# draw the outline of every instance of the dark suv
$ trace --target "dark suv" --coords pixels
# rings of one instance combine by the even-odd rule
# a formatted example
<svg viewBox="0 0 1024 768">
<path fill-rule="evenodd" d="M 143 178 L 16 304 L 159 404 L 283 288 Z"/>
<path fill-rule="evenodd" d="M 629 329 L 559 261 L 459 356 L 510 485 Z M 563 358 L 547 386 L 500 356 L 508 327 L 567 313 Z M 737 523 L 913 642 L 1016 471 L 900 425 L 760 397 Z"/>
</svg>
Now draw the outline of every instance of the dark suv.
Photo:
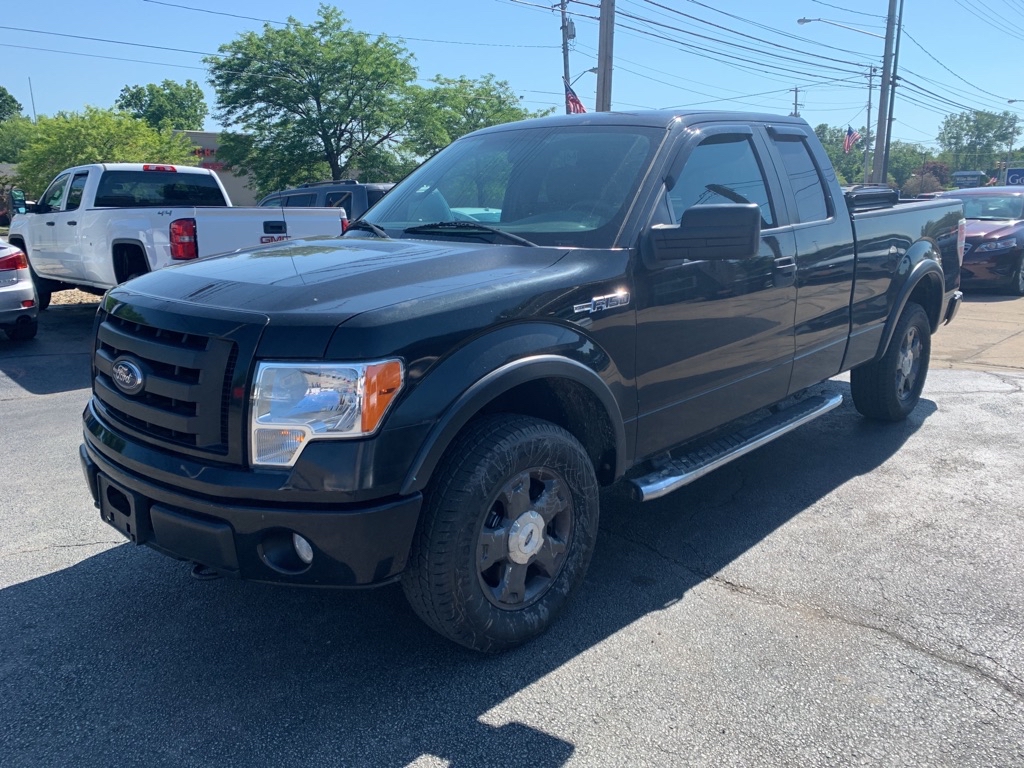
<svg viewBox="0 0 1024 768">
<path fill-rule="evenodd" d="M 345 209 L 349 219 L 355 220 L 362 216 L 365 211 L 383 197 L 386 192 L 393 187 L 395 183 L 360 183 L 351 179 L 336 181 L 327 181 L 306 183 L 296 188 L 272 193 L 259 202 L 259 207 L 341 207 Z"/>
</svg>

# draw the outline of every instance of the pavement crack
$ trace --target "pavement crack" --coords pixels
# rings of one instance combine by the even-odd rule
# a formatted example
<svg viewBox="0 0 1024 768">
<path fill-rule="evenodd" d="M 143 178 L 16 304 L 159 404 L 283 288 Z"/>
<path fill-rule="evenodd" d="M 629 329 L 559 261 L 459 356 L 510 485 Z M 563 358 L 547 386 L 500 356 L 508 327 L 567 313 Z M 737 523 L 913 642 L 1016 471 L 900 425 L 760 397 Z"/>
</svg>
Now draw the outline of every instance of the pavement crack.
<svg viewBox="0 0 1024 768">
<path fill-rule="evenodd" d="M 106 545 L 115 545 L 123 542 L 120 541 L 103 540 L 105 541 L 87 542 L 83 542 L 71 544 L 53 544 L 33 549 L 19 550 L 4 552 L 0 552 L 0 558 L 21 555 L 37 553 L 57 549 L 68 549 Z"/>
<path fill-rule="evenodd" d="M 608 532 L 657 556 L 714 585 L 759 601 L 764 604 L 812 615 L 820 619 L 843 624 L 880 634 L 910 650 L 951 666 L 995 684 L 1020 702 L 1024 702 L 1024 690 L 977 663 L 957 658 L 951 654 L 925 646 L 909 637 L 883 625 L 846 616 L 819 606 L 784 600 L 779 596 L 766 593 L 749 586 L 706 571 L 665 553 L 656 546 L 633 538 L 616 531 Z M 930 635 L 933 639 L 948 644 L 965 655 L 979 659 L 983 658 L 1015 682 L 1021 682 L 1020 677 L 987 654 L 966 649 L 961 644 Z M 916 632 L 927 634 L 915 627 Z"/>
</svg>

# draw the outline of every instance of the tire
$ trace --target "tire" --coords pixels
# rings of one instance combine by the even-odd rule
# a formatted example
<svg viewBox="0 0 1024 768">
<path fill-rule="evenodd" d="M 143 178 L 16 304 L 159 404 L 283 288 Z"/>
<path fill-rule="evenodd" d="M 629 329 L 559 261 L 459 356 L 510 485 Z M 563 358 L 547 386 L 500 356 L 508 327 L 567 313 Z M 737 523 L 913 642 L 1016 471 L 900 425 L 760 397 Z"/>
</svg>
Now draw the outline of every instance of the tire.
<svg viewBox="0 0 1024 768">
<path fill-rule="evenodd" d="M 29 323 L 22 323 L 6 330 L 5 332 L 8 338 L 12 341 L 27 341 L 33 339 L 37 335 L 38 329 L 38 320 L 33 320 Z"/>
<path fill-rule="evenodd" d="M 45 310 L 50 306 L 52 295 L 52 290 L 48 287 L 49 283 L 37 275 L 34 270 L 30 270 L 30 275 L 36 291 L 39 312 Z"/>
<path fill-rule="evenodd" d="M 1009 286 L 1009 293 L 1016 296 L 1024 296 L 1024 254 L 1022 254 Z"/>
<path fill-rule="evenodd" d="M 926 313 L 919 304 L 911 302 L 907 304 L 897 323 L 890 345 L 883 357 L 853 369 L 851 373 L 851 389 L 855 407 L 864 416 L 872 419 L 895 422 L 905 419 L 918 403 L 928 371 L 930 358 L 931 327 Z"/>
<path fill-rule="evenodd" d="M 598 487 L 592 463 L 580 443 L 562 427 L 531 417 L 500 414 L 479 418 L 451 445 L 427 490 L 423 513 L 402 583 L 407 600 L 420 618 L 438 633 L 470 649 L 491 653 L 513 648 L 539 635 L 551 624 L 585 576 L 597 536 L 599 512 Z"/>
</svg>

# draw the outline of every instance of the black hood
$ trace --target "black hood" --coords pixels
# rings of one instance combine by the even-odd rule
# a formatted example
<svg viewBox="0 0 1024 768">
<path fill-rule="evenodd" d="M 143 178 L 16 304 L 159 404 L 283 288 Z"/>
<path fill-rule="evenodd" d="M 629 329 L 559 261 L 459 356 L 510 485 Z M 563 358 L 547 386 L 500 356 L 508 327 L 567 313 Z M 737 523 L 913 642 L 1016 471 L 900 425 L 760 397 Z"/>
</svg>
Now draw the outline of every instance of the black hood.
<svg viewBox="0 0 1024 768">
<path fill-rule="evenodd" d="M 493 282 L 515 282 L 560 260 L 566 249 L 433 241 L 348 238 L 295 241 L 253 250 L 247 250 L 167 268 L 133 280 L 125 289 L 114 289 L 114 298 L 122 291 L 207 307 L 257 313 L 267 316 L 296 313 L 314 313 L 325 321 L 341 322 L 360 313 Z"/>
</svg>

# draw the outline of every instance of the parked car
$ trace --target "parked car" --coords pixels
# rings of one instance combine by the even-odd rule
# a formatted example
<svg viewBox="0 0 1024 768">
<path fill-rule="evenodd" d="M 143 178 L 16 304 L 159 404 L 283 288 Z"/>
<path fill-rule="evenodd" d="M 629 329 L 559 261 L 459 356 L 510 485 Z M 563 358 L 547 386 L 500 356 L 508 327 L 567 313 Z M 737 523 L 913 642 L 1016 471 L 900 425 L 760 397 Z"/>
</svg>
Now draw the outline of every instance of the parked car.
<svg viewBox="0 0 1024 768">
<path fill-rule="evenodd" d="M 347 222 L 345 209 L 324 210 L 233 207 L 217 175 L 209 169 L 163 164 L 92 164 L 68 169 L 58 174 L 35 205 L 18 198 L 8 238 L 28 255 L 41 309 L 47 308 L 52 292 L 76 287 L 98 294 L 131 278 L 176 263 L 248 247 L 297 238 L 341 235 Z"/>
<path fill-rule="evenodd" d="M 1024 186 L 1002 186 L 959 189 L 943 192 L 939 197 L 960 199 L 963 203 L 965 217 L 967 221 L 964 261 L 961 271 L 961 281 L 964 288 L 994 288 L 1024 297 Z"/>
<path fill-rule="evenodd" d="M 26 255 L 16 247 L 0 241 L 0 327 L 12 341 L 22 341 L 34 338 L 37 333 L 38 323 L 37 319 L 38 303 Z"/>
<path fill-rule="evenodd" d="M 358 219 L 372 206 L 383 197 L 386 192 L 396 185 L 392 183 L 361 183 L 351 179 L 336 181 L 326 181 L 307 183 L 296 188 L 272 193 L 258 202 L 259 207 L 273 206 L 294 207 L 343 207 L 351 220 Z"/>
<path fill-rule="evenodd" d="M 504 650 L 542 633 L 582 583 L 598 536 L 600 488 L 622 480 L 644 501 L 660 497 L 838 407 L 844 397 L 821 383 L 848 370 L 855 408 L 870 419 L 904 420 L 918 404 L 928 371 L 932 334 L 957 314 L 963 208 L 957 200 L 899 202 L 889 189 L 844 192 L 812 127 L 798 118 L 733 113 L 665 111 L 555 116 L 496 126 L 460 138 L 414 171 L 338 240 L 283 244 L 223 256 L 144 276 L 109 292 L 97 310 L 92 396 L 83 414 L 82 465 L 101 519 L 132 541 L 224 575 L 297 586 L 363 587 L 400 581 L 416 614 L 446 638 L 483 652 Z M 811 457 L 789 457 L 794 475 L 818 469 Z"/>
</svg>

